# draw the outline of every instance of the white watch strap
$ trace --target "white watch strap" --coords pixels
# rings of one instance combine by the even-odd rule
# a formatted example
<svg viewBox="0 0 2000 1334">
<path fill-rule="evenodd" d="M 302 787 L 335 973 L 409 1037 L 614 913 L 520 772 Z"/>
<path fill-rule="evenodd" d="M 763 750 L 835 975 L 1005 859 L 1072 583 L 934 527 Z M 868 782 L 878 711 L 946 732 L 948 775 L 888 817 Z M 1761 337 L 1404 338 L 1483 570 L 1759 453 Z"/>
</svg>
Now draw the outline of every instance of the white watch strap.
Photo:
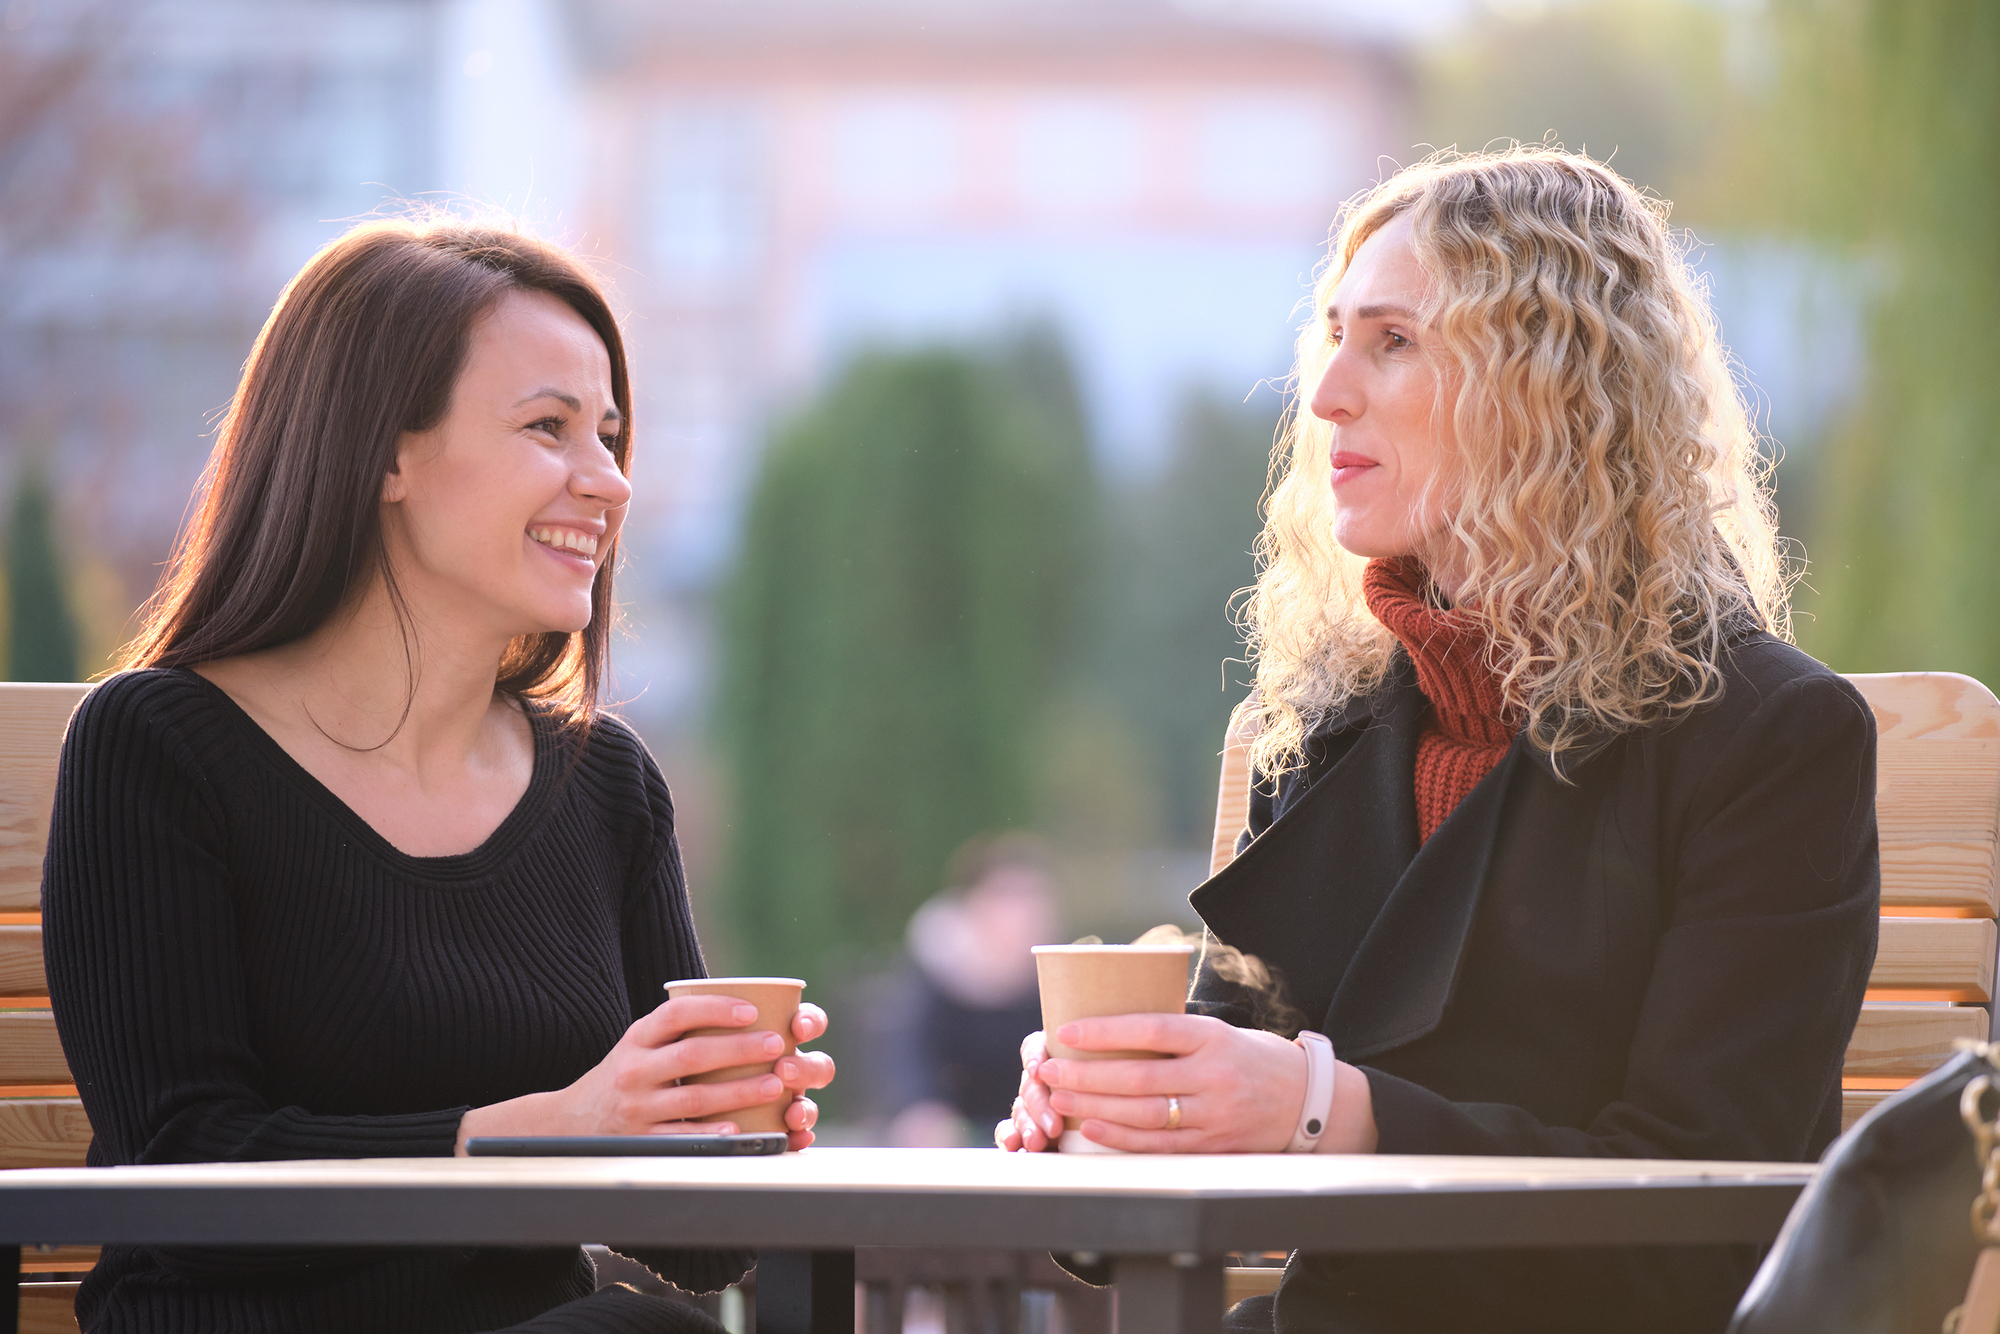
<svg viewBox="0 0 2000 1334">
<path fill-rule="evenodd" d="M 1336 1067 L 1334 1050 L 1329 1039 L 1317 1032 L 1301 1031 L 1293 1041 L 1304 1050 L 1308 1063 L 1307 1089 L 1295 1132 L 1285 1152 L 1300 1153 L 1313 1152 L 1325 1130 L 1333 1092 Z"/>
</svg>

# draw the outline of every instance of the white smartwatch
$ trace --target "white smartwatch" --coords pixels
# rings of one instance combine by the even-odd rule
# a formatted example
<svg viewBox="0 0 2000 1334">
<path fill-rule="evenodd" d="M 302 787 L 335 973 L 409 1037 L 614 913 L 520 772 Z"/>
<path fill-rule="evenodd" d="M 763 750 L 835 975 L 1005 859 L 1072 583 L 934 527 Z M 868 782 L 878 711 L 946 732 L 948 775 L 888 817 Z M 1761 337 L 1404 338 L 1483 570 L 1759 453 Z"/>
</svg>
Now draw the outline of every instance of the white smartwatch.
<svg viewBox="0 0 2000 1334">
<path fill-rule="evenodd" d="M 1285 1151 L 1291 1153 L 1313 1153 L 1325 1130 L 1330 1110 L 1336 1071 L 1334 1050 L 1328 1037 L 1315 1032 L 1301 1031 L 1294 1040 L 1307 1056 L 1308 1076 L 1306 1092 L 1295 1131 Z"/>
</svg>

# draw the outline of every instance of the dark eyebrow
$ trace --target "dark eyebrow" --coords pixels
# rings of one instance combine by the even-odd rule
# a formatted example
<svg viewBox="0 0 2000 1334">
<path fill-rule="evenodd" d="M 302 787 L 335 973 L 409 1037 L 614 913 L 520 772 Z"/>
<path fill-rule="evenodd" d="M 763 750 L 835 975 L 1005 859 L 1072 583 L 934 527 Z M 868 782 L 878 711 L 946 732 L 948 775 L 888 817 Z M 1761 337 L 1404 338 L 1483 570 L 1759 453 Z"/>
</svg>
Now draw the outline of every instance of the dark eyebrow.
<svg viewBox="0 0 2000 1334">
<path fill-rule="evenodd" d="M 1377 319 L 1387 317 L 1399 317 L 1414 323 L 1418 321 L 1416 313 L 1402 306 L 1389 304 L 1380 304 L 1360 307 L 1355 313 L 1355 318 L 1364 320 Z M 1326 316 L 1329 321 L 1338 319 L 1339 313 L 1336 307 L 1328 306 Z"/>
<path fill-rule="evenodd" d="M 519 401 L 515 406 L 521 406 L 540 398 L 552 398 L 564 404 L 573 411 L 581 411 L 582 405 L 579 399 L 552 387 L 545 386 Z M 616 407 L 612 405 L 603 415 L 603 419 L 617 421 L 622 420 L 622 415 Z"/>
</svg>

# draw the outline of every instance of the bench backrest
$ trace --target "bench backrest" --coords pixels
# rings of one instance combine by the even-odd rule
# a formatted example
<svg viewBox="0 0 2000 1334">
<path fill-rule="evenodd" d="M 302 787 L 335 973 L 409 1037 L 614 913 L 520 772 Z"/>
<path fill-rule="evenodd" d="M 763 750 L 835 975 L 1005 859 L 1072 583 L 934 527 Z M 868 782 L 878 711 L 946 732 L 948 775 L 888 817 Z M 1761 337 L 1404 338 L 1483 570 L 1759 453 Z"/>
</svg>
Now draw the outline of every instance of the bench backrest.
<svg viewBox="0 0 2000 1334">
<path fill-rule="evenodd" d="M 1950 1057 L 1955 1038 L 1989 1038 L 2000 931 L 2000 733 L 2000 701 L 1975 679 L 1952 673 L 1897 673 L 1850 676 L 1876 715 L 1878 728 L 1877 814 L 1882 854 L 1882 934 L 1863 1009 L 1842 1070 L 1845 1122 Z M 1211 876 L 1233 859 L 1237 837 L 1247 826 L 1250 732 L 1233 721 L 1225 742 L 1210 867 Z"/>
<path fill-rule="evenodd" d="M 42 959 L 40 882 L 61 744 L 71 715 L 90 687 L 83 684 L 0 683 L 0 1167 L 82 1165 L 91 1134 L 54 1029 Z"/>
</svg>

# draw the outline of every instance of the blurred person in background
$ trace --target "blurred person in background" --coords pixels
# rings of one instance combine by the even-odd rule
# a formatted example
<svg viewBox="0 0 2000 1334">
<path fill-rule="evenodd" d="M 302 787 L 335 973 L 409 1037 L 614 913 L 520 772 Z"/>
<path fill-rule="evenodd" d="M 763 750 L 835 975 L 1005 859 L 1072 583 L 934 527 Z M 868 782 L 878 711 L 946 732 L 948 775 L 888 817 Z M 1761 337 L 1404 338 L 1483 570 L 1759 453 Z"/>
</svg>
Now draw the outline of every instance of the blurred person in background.
<svg viewBox="0 0 2000 1334">
<path fill-rule="evenodd" d="M 522 233 L 445 219 L 364 223 L 319 252 L 286 289 L 256 342 L 212 457 L 205 495 L 120 671 L 85 698 L 67 732 L 44 871 L 46 952 L 54 1017 L 94 1133 L 90 1164 L 451 1156 L 473 1136 L 729 1133 L 728 1112 L 828 1083 L 831 1060 L 805 1051 L 778 1062 L 777 1075 L 695 1086 L 680 1077 L 770 1058 L 779 1034 L 686 1035 L 699 1027 L 745 1028 L 755 1008 L 719 995 L 662 1000 L 662 983 L 705 973 L 689 910 L 670 796 L 645 745 L 602 705 L 617 539 L 631 494 L 632 400 L 621 333 L 595 281 L 572 255 Z M 76 1300 L 82 1326 L 96 1334 L 236 1329 L 308 1331 L 710 1331 L 721 1327 L 690 1305 L 599 1282 L 578 1247 L 312 1250 L 107 1246 Z M 685 1290 L 712 1291 L 739 1279 L 753 1258 L 743 1251 L 643 1252 L 645 1261 Z M 811 1143 L 817 1108 L 802 1096 L 787 1110 L 793 1148 Z M 826 1016 L 804 1006 L 794 1037 L 817 1039 Z"/>
<path fill-rule="evenodd" d="M 1009 833 L 972 839 L 953 856 L 950 879 L 956 887 L 929 899 L 913 916 L 905 935 L 911 964 L 904 977 L 877 1002 L 891 1012 L 882 1017 L 899 1030 L 896 1039 L 883 1044 L 884 1079 L 897 1107 L 887 1133 L 888 1143 L 911 1147 L 948 1147 L 982 1142 L 994 1120 L 1006 1115 L 1018 1088 L 1020 1042 L 1041 1025 L 1034 945 L 1054 942 L 1058 928 L 1058 894 L 1048 847 L 1031 834 Z"/>
<path fill-rule="evenodd" d="M 1873 959 L 1879 906 L 1874 717 L 1853 686 L 1787 643 L 1786 592 L 1763 463 L 1707 305 L 1657 203 L 1587 157 L 1540 149 L 1438 159 L 1398 172 L 1345 215 L 1300 350 L 1284 474 L 1270 496 L 1249 626 L 1258 678 L 1238 725 L 1253 732 L 1251 815 L 1234 861 L 1191 895 L 1213 939 L 1261 957 L 1314 1031 L 1262 1032 L 1260 1002 L 1203 962 L 1187 1014 L 1081 1020 L 1058 1035 L 1080 1049 L 1160 1051 L 1166 1061 L 1047 1060 L 1039 1033 L 1025 1043 L 1021 1098 L 996 1134 L 1005 1148 L 1044 1149 L 1068 1114 L 1099 1144 L 1139 1152 L 1320 1152 L 1813 1161 L 1839 1131 L 1841 1065 Z M 1234 1308 L 1231 1330 L 1354 1334 L 1436 1330 L 1720 1332 L 1756 1266 L 1755 1246 L 1292 1257 L 1277 1293 Z"/>
</svg>

